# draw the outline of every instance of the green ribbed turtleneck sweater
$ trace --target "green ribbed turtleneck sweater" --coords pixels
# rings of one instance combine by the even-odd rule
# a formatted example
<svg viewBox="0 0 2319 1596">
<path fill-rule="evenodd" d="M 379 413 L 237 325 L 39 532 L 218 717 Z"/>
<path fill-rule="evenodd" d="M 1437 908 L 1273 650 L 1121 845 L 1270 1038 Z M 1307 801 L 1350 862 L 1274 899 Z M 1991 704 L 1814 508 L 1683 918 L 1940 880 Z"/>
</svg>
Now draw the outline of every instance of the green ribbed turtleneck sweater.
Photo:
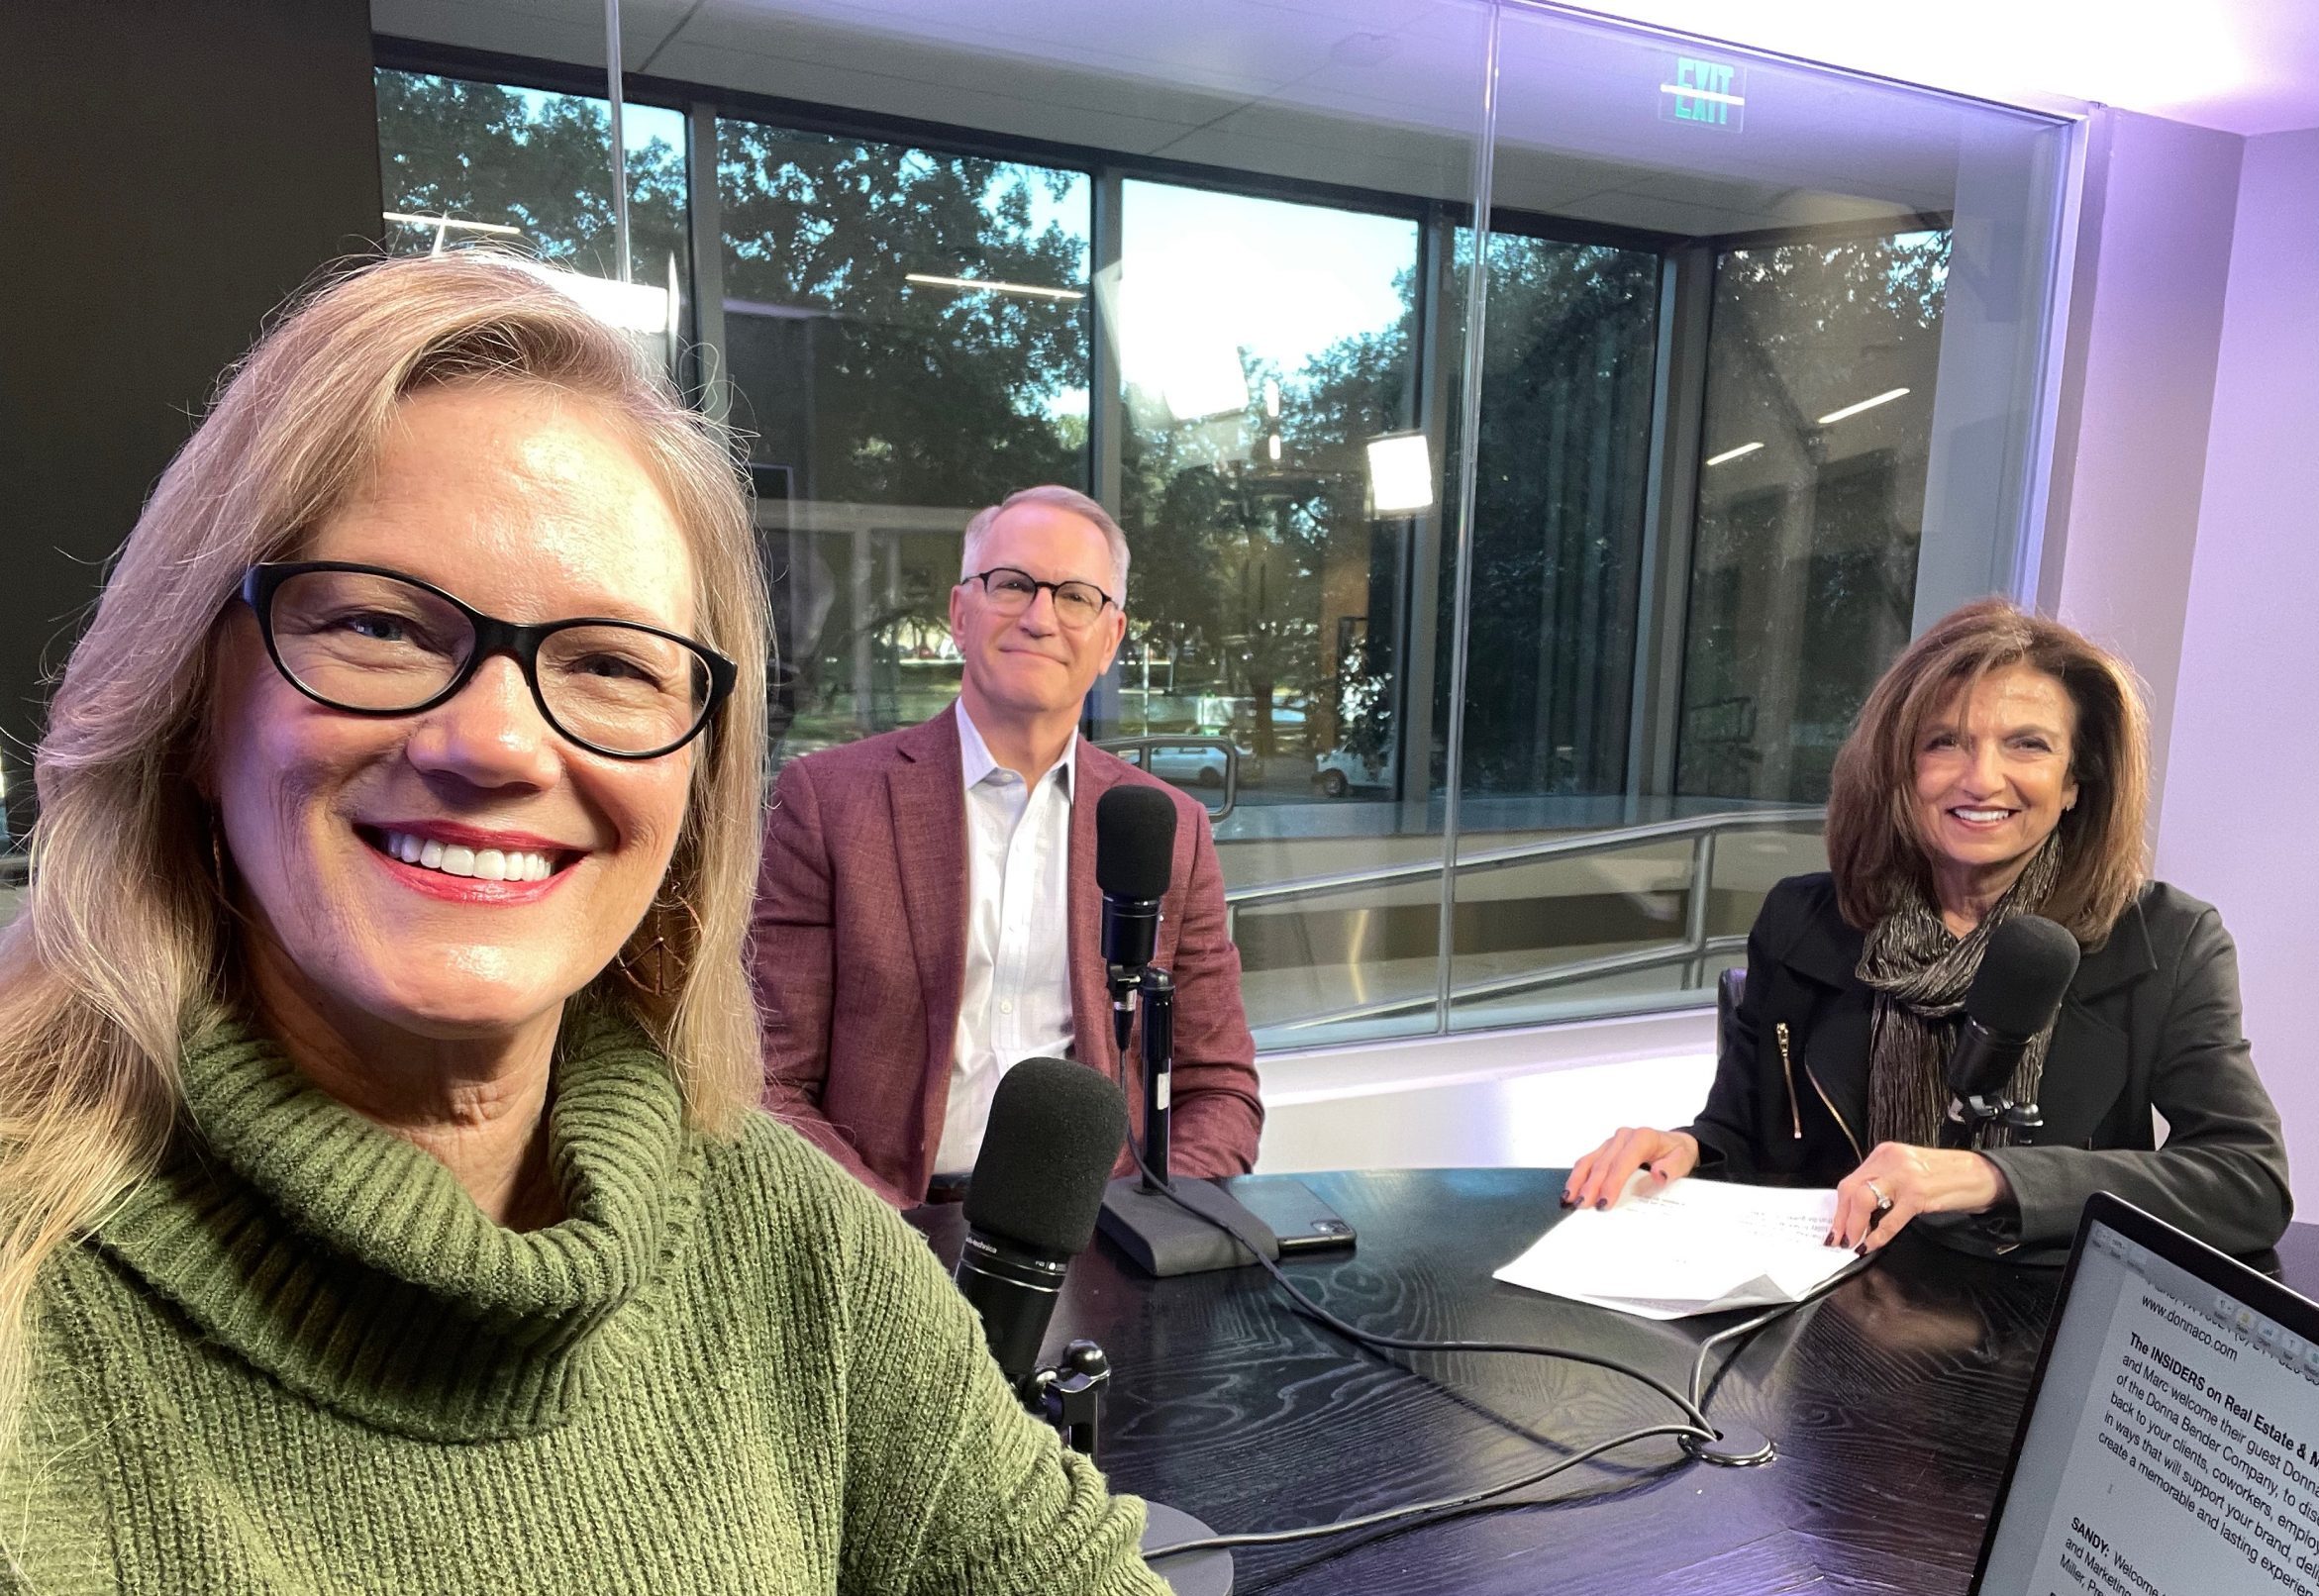
<svg viewBox="0 0 2319 1596">
<path fill-rule="evenodd" d="M 788 1130 L 759 1115 L 734 1144 L 710 1144 L 685 1130 L 669 1069 L 632 1031 L 602 1022 L 576 1032 L 557 1066 L 549 1140 L 567 1218 L 523 1235 L 488 1221 L 440 1162 L 351 1113 L 310 1084 L 273 1047 L 241 1034 L 189 1048 L 181 1063 L 191 1130 L 164 1173 L 43 1272 L 33 1309 L 33 1387 L 22 1446 L 0 1474 L 0 1541 L 15 1561 L 0 1583 L 46 1592 L 854 1592 L 1092 1593 L 1163 1591 L 1134 1554 L 1143 1515 L 1018 1409 L 982 1348 L 977 1324 L 920 1240 L 874 1197 Z"/>
</svg>

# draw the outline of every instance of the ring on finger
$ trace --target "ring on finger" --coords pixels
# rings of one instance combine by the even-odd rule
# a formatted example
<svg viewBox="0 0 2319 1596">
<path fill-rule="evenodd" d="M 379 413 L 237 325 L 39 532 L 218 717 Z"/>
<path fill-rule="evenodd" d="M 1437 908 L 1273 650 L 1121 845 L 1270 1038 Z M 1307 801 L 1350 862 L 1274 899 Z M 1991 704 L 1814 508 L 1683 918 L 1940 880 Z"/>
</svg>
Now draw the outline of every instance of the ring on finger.
<svg viewBox="0 0 2319 1596">
<path fill-rule="evenodd" d="M 1874 1210 L 1878 1215 L 1888 1213 L 1894 1206 L 1892 1198 L 1887 1195 L 1873 1182 L 1866 1182 L 1866 1189 L 1874 1199 Z"/>
</svg>

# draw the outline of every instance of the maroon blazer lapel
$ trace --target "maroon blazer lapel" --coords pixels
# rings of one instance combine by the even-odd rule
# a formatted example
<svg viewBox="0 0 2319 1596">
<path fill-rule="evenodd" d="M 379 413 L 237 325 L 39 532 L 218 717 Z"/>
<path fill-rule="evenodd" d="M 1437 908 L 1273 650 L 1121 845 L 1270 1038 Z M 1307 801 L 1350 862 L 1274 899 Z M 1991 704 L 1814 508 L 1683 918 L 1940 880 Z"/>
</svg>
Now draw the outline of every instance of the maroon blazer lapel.
<svg viewBox="0 0 2319 1596">
<path fill-rule="evenodd" d="M 932 1156 L 945 1111 L 960 1002 L 966 942 L 967 848 L 961 762 L 954 710 L 926 721 L 895 744 L 902 759 L 886 773 L 894 844 L 925 1011 L 925 1074 L 920 1128 L 923 1158 Z"/>
</svg>

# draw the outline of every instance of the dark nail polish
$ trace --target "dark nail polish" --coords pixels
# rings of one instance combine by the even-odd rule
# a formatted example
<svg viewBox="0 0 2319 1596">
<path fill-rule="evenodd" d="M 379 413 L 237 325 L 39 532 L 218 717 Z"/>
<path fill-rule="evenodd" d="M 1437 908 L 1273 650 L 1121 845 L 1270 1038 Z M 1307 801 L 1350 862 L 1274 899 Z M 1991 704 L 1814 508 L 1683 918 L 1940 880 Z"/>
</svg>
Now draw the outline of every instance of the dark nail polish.
<svg viewBox="0 0 2319 1596">
<path fill-rule="evenodd" d="M 1597 1211 L 1606 1211 L 1610 1202 L 1606 1199 L 1597 1199 L 1594 1206 Z"/>
<path fill-rule="evenodd" d="M 1566 1191 L 1561 1195 L 1560 1202 L 1562 1207 L 1566 1208 L 1573 1206 L 1574 1198 L 1570 1192 Z"/>
<path fill-rule="evenodd" d="M 1854 1248 L 1856 1255 L 1864 1257 L 1867 1255 L 1869 1248 L 1865 1241 Z"/>
<path fill-rule="evenodd" d="M 1832 1247 L 1837 1245 L 1837 1239 L 1833 1231 L 1824 1236 L 1823 1246 Z"/>
</svg>

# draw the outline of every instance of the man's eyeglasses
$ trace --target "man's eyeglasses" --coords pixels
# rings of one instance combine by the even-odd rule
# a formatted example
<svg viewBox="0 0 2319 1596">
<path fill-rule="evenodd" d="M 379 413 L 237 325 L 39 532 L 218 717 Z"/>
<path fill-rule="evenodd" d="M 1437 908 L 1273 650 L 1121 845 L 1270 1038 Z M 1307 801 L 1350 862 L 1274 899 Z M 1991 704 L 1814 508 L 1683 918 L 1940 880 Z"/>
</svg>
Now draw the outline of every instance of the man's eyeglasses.
<svg viewBox="0 0 2319 1596">
<path fill-rule="evenodd" d="M 240 595 L 254 611 L 269 654 L 284 679 L 312 700 L 347 713 L 385 717 L 428 711 L 455 695 L 491 654 L 515 658 L 543 716 L 561 736 L 593 752 L 623 759 L 649 759 L 680 748 L 705 728 L 736 683 L 736 665 L 698 642 L 639 623 L 594 617 L 524 626 L 486 616 L 429 583 L 387 568 L 331 561 L 259 563 L 247 571 Z"/>
<path fill-rule="evenodd" d="M 1094 584 L 1076 580 L 1048 583 L 1014 567 L 999 566 L 969 575 L 963 580 L 982 582 L 990 604 L 1001 616 L 1016 617 L 1029 609 L 1042 589 L 1052 593 L 1058 623 L 1070 630 L 1080 630 L 1095 624 L 1106 606 L 1118 602 Z"/>
</svg>

